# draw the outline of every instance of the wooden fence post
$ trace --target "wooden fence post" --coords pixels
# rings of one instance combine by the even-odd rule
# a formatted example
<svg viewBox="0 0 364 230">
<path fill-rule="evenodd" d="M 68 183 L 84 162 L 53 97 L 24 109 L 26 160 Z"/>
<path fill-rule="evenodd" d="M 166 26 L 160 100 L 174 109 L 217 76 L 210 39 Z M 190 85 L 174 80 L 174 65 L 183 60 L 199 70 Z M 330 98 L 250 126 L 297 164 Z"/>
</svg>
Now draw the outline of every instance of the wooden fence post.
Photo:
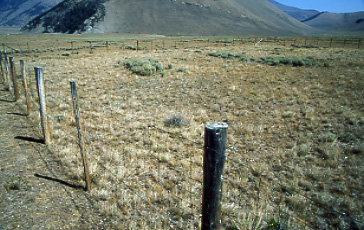
<svg viewBox="0 0 364 230">
<path fill-rule="evenodd" d="M 1 79 L 5 84 L 6 80 L 5 78 L 4 69 L 3 60 L 2 53 L 0 53 L 0 60 L 1 74 Z"/>
<path fill-rule="evenodd" d="M 6 52 L 4 55 L 5 67 L 5 71 L 7 86 L 7 90 L 10 91 L 10 82 L 9 75 L 9 71 L 8 60 Z"/>
<path fill-rule="evenodd" d="M 227 131 L 228 125 L 225 123 L 208 123 L 205 128 L 204 158 L 203 161 L 203 183 L 202 206 L 202 222 L 201 229 L 203 230 L 220 229 L 221 197 L 222 197 L 222 177 L 226 156 L 226 149 Z"/>
<path fill-rule="evenodd" d="M 15 67 L 14 62 L 14 57 L 10 56 L 9 58 L 10 66 L 10 70 L 13 83 L 13 87 L 15 99 L 15 101 L 18 101 L 20 98 L 18 85 L 17 80 Z"/>
<path fill-rule="evenodd" d="M 39 100 L 40 107 L 41 123 L 42 128 L 44 137 L 45 144 L 50 144 L 51 140 L 50 130 L 49 125 L 47 114 L 46 101 L 46 97 L 45 90 L 44 81 L 42 73 L 42 67 L 35 67 L 34 66 L 37 85 Z"/>
<path fill-rule="evenodd" d="M 27 81 L 26 72 L 24 62 L 23 60 L 20 60 L 20 64 L 22 75 L 23 80 L 24 90 L 27 106 L 27 115 L 30 115 L 32 113 L 31 108 L 31 103 L 30 101 L 28 88 Z"/>
<path fill-rule="evenodd" d="M 70 82 L 73 102 L 73 105 L 75 116 L 77 127 L 78 132 L 79 144 L 80 149 L 83 162 L 85 178 L 86 187 L 86 191 L 90 191 L 91 189 L 91 179 L 88 164 L 87 155 L 84 147 L 85 145 L 82 133 L 82 131 L 79 116 L 79 110 L 77 92 L 76 87 L 76 83 L 73 81 Z"/>
<path fill-rule="evenodd" d="M 137 52 L 139 49 L 139 40 L 137 40 Z"/>
</svg>

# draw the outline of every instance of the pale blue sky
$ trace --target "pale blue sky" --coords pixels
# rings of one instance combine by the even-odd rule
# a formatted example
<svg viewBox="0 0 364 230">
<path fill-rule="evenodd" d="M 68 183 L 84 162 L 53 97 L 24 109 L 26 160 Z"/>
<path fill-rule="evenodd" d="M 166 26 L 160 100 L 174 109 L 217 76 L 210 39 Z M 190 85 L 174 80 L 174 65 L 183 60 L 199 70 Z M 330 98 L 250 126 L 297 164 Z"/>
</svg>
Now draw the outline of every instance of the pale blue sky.
<svg viewBox="0 0 364 230">
<path fill-rule="evenodd" d="M 278 2 L 283 4 L 300 8 L 305 9 L 314 9 L 320 11 L 327 11 L 337 13 L 355 12 L 360 11 L 364 11 L 364 0 L 275 0 Z"/>
</svg>

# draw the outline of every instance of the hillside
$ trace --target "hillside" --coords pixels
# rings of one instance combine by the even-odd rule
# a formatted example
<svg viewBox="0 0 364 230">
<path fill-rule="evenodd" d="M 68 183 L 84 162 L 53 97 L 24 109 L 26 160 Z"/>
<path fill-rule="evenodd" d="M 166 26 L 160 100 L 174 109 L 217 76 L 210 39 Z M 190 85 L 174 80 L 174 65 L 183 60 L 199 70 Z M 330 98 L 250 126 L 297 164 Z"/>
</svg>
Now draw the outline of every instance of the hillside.
<svg viewBox="0 0 364 230">
<path fill-rule="evenodd" d="M 299 21 L 303 21 L 308 19 L 314 16 L 319 14 L 320 12 L 316 10 L 312 9 L 313 10 L 307 10 L 294 7 L 285 5 L 275 1 L 276 0 L 266 0 L 269 2 L 279 9 L 291 16 Z"/>
<path fill-rule="evenodd" d="M 360 31 L 364 32 L 364 11 L 360 11 L 362 12 L 350 13 L 335 13 L 323 12 L 316 16 L 311 18 L 304 21 L 303 22 L 308 25 L 317 28 L 326 30 L 341 31 Z"/>
<path fill-rule="evenodd" d="M 33 18 L 50 9 L 54 6 L 63 0 L 2 0 L 0 6 L 0 26 L 9 27 L 22 27 Z"/>
<path fill-rule="evenodd" d="M 186 1 L 178 0 L 140 0 L 136 1 L 126 0 L 66 0 L 46 13 L 36 18 L 30 22 L 22 29 L 31 32 L 51 32 L 74 33 L 86 32 L 107 33 L 135 33 L 177 35 L 300 35 L 309 33 L 311 28 L 293 19 L 280 10 L 274 7 L 265 0 L 190 0 Z"/>
</svg>

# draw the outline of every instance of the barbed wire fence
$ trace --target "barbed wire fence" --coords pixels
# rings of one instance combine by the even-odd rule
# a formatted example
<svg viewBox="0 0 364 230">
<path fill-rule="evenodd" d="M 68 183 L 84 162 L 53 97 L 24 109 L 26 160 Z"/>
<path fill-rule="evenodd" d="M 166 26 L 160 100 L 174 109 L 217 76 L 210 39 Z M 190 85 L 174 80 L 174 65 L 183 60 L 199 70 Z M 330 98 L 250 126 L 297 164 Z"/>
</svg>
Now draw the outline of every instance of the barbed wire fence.
<svg viewBox="0 0 364 230">
<path fill-rule="evenodd" d="M 71 101 L 69 83 L 75 76 L 79 75 L 88 78 L 87 82 L 79 83 L 80 110 L 86 142 L 86 150 L 89 154 L 93 189 L 91 194 L 101 211 L 107 215 L 117 217 L 121 228 L 201 229 L 202 165 L 203 145 L 202 126 L 173 128 L 173 122 L 182 118 L 177 111 L 180 106 L 193 110 L 196 106 L 193 101 L 187 100 L 191 95 L 181 93 L 176 96 L 174 87 L 160 79 L 150 79 L 141 85 L 131 77 L 118 87 L 102 88 L 97 83 L 106 80 L 99 76 L 93 76 L 80 72 L 75 69 L 52 73 L 46 81 L 48 114 L 52 133 L 52 148 L 55 154 L 70 170 L 67 176 L 79 182 L 83 177 L 82 165 L 78 151 L 78 141 Z M 313 222 L 318 209 L 323 209 L 332 214 L 341 216 L 349 222 L 364 224 L 361 220 L 352 217 L 346 213 L 340 212 L 309 196 L 303 191 L 285 186 L 277 177 L 273 178 L 250 167 L 248 162 L 240 157 L 241 153 L 232 142 L 227 150 L 228 154 L 224 178 L 222 202 L 222 225 L 226 228 L 233 228 L 237 229 L 275 227 L 279 225 L 283 228 L 314 229 Z M 39 110 L 36 83 L 33 76 L 33 66 L 27 62 L 26 68 L 30 98 L 33 111 Z M 289 199 L 301 198 L 305 208 L 299 213 L 295 212 Z M 191 43 L 184 41 L 173 41 L 169 47 L 188 47 Z M 168 44 L 148 41 L 149 48 L 169 46 Z M 91 66 L 89 72 L 102 72 L 103 66 Z M 167 97 L 156 100 L 161 89 L 168 91 Z M 147 97 L 157 101 L 154 105 L 142 105 Z M 179 82 L 185 88 L 194 88 L 196 83 Z M 35 112 L 29 116 L 40 124 L 39 115 Z M 202 82 L 198 82 L 199 88 L 196 93 L 205 90 Z M 21 87 L 21 96 L 26 91 Z M 46 67 L 43 75 L 47 76 Z M 145 95 L 145 90 L 152 93 Z M 331 223 L 326 223 L 328 230 Z M 124 42 L 123 47 L 129 46 Z"/>
</svg>

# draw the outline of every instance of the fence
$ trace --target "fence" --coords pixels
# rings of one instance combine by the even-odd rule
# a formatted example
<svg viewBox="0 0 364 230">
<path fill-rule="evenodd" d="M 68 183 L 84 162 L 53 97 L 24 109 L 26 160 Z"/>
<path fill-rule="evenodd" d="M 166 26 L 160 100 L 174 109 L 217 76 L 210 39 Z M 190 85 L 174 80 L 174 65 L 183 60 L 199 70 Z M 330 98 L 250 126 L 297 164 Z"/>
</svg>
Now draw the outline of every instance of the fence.
<svg viewBox="0 0 364 230">
<path fill-rule="evenodd" d="M 14 41 L 9 43 L 9 45 L 3 44 L 3 52 L 7 49 L 7 53 L 28 53 L 29 56 L 33 53 L 56 52 L 57 50 L 64 51 L 71 51 L 70 55 L 76 53 L 80 50 L 87 49 L 91 52 L 96 48 L 105 47 L 108 49 L 114 49 L 115 47 L 119 47 L 123 49 L 144 50 L 165 50 L 191 48 L 223 47 L 236 46 L 250 46 L 256 44 L 291 47 L 296 48 L 302 47 L 305 48 L 317 48 L 321 47 L 332 48 L 352 48 L 359 49 L 363 48 L 362 42 L 362 38 L 320 37 L 276 37 L 252 38 L 248 37 L 214 38 L 195 38 L 180 40 L 182 39 L 161 39 L 157 38 L 135 39 L 119 39 L 111 40 L 115 38 L 110 36 L 110 40 L 70 40 L 60 39 L 53 42 L 54 43 L 53 47 L 42 47 L 36 40 L 25 44 Z"/>
<path fill-rule="evenodd" d="M 258 124 L 245 127 L 247 131 L 242 131 L 241 123 L 233 117 L 244 119 L 242 112 L 260 108 L 249 108 L 245 103 L 254 94 L 242 95 L 247 90 L 240 82 L 234 85 L 241 89 L 235 89 L 218 77 L 214 76 L 214 71 L 200 66 L 198 72 L 207 72 L 212 75 L 198 78 L 189 78 L 188 73 L 169 77 L 142 78 L 122 71 L 119 77 L 114 69 L 115 60 L 100 58 L 85 59 L 81 56 L 70 63 L 68 59 L 57 58 L 57 67 L 47 62 L 44 69 L 47 107 L 47 117 L 51 134 L 50 146 L 54 154 L 69 170 L 68 175 L 71 181 L 83 182 L 85 168 L 79 152 L 79 145 L 77 126 L 84 132 L 85 151 L 89 156 L 90 178 L 92 186 L 90 193 L 101 212 L 115 220 L 115 226 L 124 229 L 136 228 L 141 229 L 201 229 L 203 149 L 203 126 L 200 121 L 217 120 L 227 120 L 235 124 L 231 136 L 228 137 L 227 156 L 223 178 L 221 206 L 221 226 L 226 229 L 314 229 L 318 228 L 317 213 L 321 210 L 324 214 L 339 216 L 347 223 L 363 224 L 362 220 L 337 210 L 315 198 L 305 195 L 305 191 L 286 185 L 281 180 L 278 174 L 271 172 L 266 163 L 256 162 L 255 154 L 266 154 L 272 150 L 272 146 L 265 146 L 253 139 L 253 132 L 262 135 L 273 135 L 265 132 L 264 120 L 257 119 Z M 39 87 L 34 79 L 32 64 L 26 64 L 29 92 L 32 111 L 40 110 L 39 99 L 36 93 Z M 82 128 L 74 118 L 73 103 L 69 82 L 74 81 L 78 83 L 79 112 Z M 176 41 L 169 44 L 175 48 L 195 45 L 191 42 Z M 338 227 L 337 222 L 323 222 L 319 227 L 328 229 Z M 28 116 L 36 123 L 43 124 L 38 114 L 34 112 Z M 145 43 L 152 47 L 167 46 L 155 41 Z M 6 70 L 2 68 L 3 80 L 6 84 Z M 275 162 L 275 167 L 285 168 L 281 163 Z M 25 95 L 25 88 L 20 87 L 21 95 Z M 174 57 L 168 57 L 171 63 L 174 59 L 181 60 Z M 124 42 L 121 49 L 131 44 Z M 290 124 L 286 123 L 286 131 L 290 129 Z M 52 70 L 52 74 L 48 73 L 47 67 Z M 105 49 L 111 49 L 109 43 Z M 20 103 L 26 98 L 20 97 Z M 222 44 L 215 42 L 213 46 Z M 10 86 L 11 93 L 15 90 Z M 144 46 L 141 41 L 138 46 Z M 38 131 L 44 130 L 44 125 Z M 294 162 L 289 167 L 294 168 Z M 85 66 L 82 70 L 78 66 Z M 239 97 L 232 96 L 238 93 Z"/>
</svg>

